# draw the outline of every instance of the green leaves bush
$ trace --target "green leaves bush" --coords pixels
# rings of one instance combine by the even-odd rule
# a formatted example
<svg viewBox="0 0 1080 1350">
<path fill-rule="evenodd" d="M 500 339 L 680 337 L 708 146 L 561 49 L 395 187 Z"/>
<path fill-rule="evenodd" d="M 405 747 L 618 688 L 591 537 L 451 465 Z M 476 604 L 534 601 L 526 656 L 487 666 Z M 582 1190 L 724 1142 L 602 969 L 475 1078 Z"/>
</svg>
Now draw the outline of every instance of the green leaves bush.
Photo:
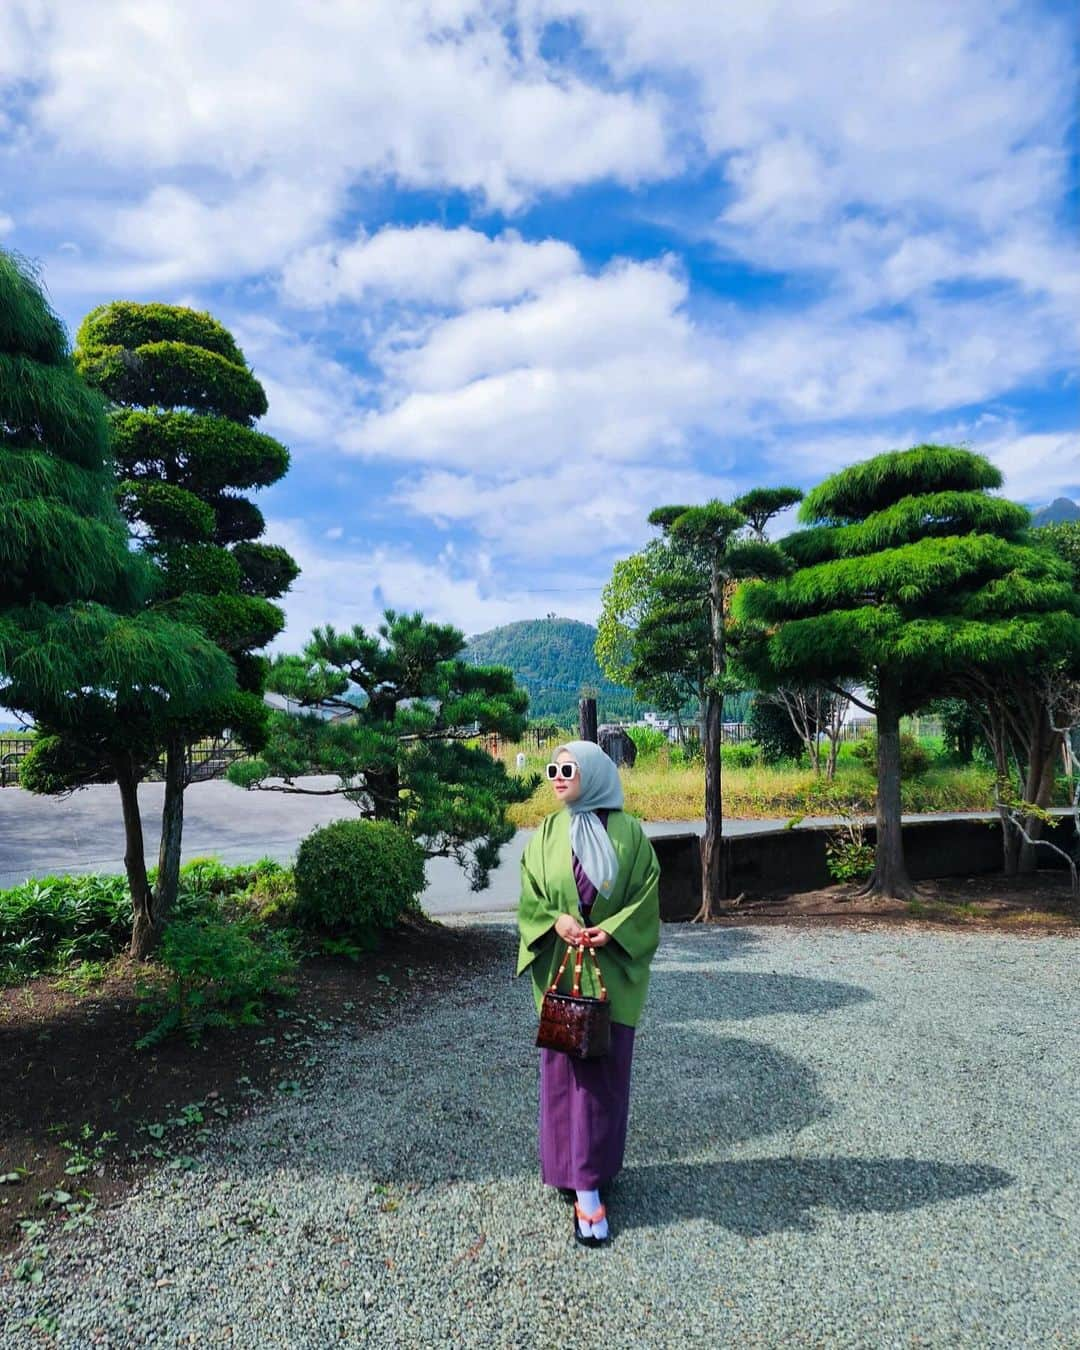
<svg viewBox="0 0 1080 1350">
<path fill-rule="evenodd" d="M 19 983 L 44 973 L 53 973 L 84 960 L 107 959 L 126 949 L 131 935 L 131 902 L 125 877 L 94 874 L 82 876 L 56 876 L 36 879 L 0 893 L 0 985 Z M 214 859 L 193 859 L 182 868 L 174 916 L 176 921 L 219 921 L 252 919 L 273 926 L 294 922 L 295 895 L 292 869 L 265 858 L 251 865 L 227 866 Z M 149 869 L 149 880 L 155 881 L 156 869 Z"/>
<path fill-rule="evenodd" d="M 651 759 L 657 757 L 670 744 L 666 733 L 658 728 L 645 726 L 631 726 L 626 728 L 627 733 L 634 743 L 639 759 Z"/>
<path fill-rule="evenodd" d="M 900 769 L 902 778 L 907 778 L 925 773 L 930 766 L 933 757 L 931 752 L 909 733 L 900 733 Z M 872 765 L 876 763 L 877 747 L 876 736 L 870 736 L 855 743 L 852 752 L 853 758 Z"/>
<path fill-rule="evenodd" d="M 741 768 L 750 768 L 762 762 L 762 753 L 760 747 L 751 741 L 737 743 L 725 744 L 721 745 L 721 756 L 722 764 L 726 767 Z"/>
<path fill-rule="evenodd" d="M 173 1032 L 181 1032 L 195 1046 L 208 1028 L 259 1024 L 267 996 L 294 993 L 297 962 L 286 934 L 260 929 L 255 918 L 230 922 L 211 919 L 179 920 L 170 923 L 163 936 L 157 959 L 164 970 L 136 981 L 135 991 L 143 1001 L 137 1007 L 138 1014 L 157 1016 L 155 1025 L 134 1043 L 139 1049 L 155 1045 Z"/>
<path fill-rule="evenodd" d="M 88 875 L 38 878 L 0 893 L 0 985 L 22 982 L 45 970 L 59 968 L 71 962 L 110 956 L 123 947 L 130 936 L 131 904 L 125 878 L 119 876 Z"/>
<path fill-rule="evenodd" d="M 424 851 L 404 829 L 390 821 L 340 820 L 311 832 L 300 844 L 295 864 L 296 916 L 300 922 L 338 936 L 348 936 L 362 945 L 373 946 L 380 929 L 391 927 L 405 908 L 415 906 L 425 886 Z"/>
</svg>

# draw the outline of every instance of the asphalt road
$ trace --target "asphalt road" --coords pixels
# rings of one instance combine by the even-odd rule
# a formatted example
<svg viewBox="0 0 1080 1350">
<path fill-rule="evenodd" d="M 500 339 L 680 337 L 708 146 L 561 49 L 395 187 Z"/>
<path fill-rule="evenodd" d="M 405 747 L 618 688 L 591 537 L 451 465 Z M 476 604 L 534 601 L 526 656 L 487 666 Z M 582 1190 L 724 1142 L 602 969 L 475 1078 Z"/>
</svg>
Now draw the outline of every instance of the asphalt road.
<svg viewBox="0 0 1080 1350">
<path fill-rule="evenodd" d="M 0 890 L 28 879 L 53 874 L 123 871 L 124 840 L 119 796 L 115 785 L 88 787 L 65 799 L 35 796 L 13 786 L 0 790 Z M 355 817 L 355 810 L 340 797 L 245 790 L 219 780 L 194 784 L 186 792 L 183 860 L 212 854 L 227 864 L 252 861 L 265 856 L 284 862 L 293 858 L 298 842 L 314 828 L 336 819 Z M 505 849 L 487 891 L 471 892 L 460 869 L 447 859 L 431 859 L 427 868 L 429 884 L 422 903 L 431 914 L 499 911 L 516 908 L 519 858 L 532 831 L 522 829 Z M 142 785 L 139 795 L 149 861 L 155 863 L 164 784 L 151 783 Z M 734 835 L 780 828 L 784 820 L 724 820 L 725 833 Z M 651 836 L 704 830 L 704 820 L 646 823 Z M 324 790 L 334 787 L 334 777 L 301 779 L 305 787 Z"/>
</svg>

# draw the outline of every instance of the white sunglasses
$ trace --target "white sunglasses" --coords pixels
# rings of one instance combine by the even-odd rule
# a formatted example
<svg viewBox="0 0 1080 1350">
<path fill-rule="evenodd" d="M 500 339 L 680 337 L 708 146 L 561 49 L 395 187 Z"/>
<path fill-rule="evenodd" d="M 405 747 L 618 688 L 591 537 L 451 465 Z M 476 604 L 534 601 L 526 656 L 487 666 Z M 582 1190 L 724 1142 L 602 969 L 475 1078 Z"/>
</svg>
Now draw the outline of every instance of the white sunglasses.
<svg viewBox="0 0 1080 1350">
<path fill-rule="evenodd" d="M 549 780 L 554 780 L 559 777 L 568 780 L 572 780 L 578 770 L 578 766 L 574 762 L 562 763 L 558 763 L 552 762 L 547 764 L 546 769 L 547 776 Z"/>
</svg>

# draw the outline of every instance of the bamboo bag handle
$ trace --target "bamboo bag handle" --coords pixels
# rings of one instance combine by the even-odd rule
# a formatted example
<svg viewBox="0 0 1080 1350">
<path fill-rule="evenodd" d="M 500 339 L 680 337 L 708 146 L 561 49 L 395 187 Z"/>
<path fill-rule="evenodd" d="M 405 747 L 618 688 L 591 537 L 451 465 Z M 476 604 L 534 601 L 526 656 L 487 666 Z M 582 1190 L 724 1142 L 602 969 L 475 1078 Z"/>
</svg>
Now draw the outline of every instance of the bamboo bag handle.
<svg viewBox="0 0 1080 1350">
<path fill-rule="evenodd" d="M 572 996 L 581 997 L 581 974 L 585 947 L 579 946 L 576 950 Z M 572 949 L 571 944 L 567 943 L 565 952 L 554 980 L 547 992 L 556 993 Z M 605 1001 L 608 996 L 595 950 L 592 946 L 588 945 L 588 949 L 592 958 L 601 992 L 600 998 Z"/>
</svg>

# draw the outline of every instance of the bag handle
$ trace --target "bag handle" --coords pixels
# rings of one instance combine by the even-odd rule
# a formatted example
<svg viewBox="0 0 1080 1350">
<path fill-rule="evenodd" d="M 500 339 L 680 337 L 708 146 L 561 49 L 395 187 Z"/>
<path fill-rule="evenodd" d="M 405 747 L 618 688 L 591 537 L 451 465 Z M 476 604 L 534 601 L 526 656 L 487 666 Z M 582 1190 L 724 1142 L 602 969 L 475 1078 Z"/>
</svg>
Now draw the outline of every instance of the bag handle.
<svg viewBox="0 0 1080 1350">
<path fill-rule="evenodd" d="M 581 975 L 584 953 L 586 946 L 577 946 L 576 953 L 573 980 L 572 996 L 581 997 Z M 588 944 L 587 949 L 592 957 L 597 979 L 601 993 L 601 1000 L 607 1000 L 608 994 L 605 986 L 596 952 L 592 945 Z M 572 948 L 571 944 L 567 943 L 565 952 L 554 980 L 549 988 L 548 992 L 556 993 L 568 961 Z"/>
</svg>

